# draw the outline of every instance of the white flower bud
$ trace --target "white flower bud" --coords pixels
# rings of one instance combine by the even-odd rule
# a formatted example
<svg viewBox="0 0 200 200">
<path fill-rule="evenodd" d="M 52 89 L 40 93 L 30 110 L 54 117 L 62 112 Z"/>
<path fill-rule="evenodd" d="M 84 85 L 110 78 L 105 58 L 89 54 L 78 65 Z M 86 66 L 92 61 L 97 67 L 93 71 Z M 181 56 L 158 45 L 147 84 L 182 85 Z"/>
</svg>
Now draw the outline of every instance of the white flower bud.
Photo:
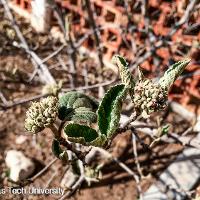
<svg viewBox="0 0 200 200">
<path fill-rule="evenodd" d="M 42 130 L 46 127 L 50 126 L 55 121 L 58 114 L 58 99 L 55 97 L 54 97 L 51 96 L 44 99 L 40 102 L 33 102 L 31 106 L 28 110 L 26 114 L 25 127 L 26 130 L 32 132 L 32 133 L 36 133 Z"/>
</svg>

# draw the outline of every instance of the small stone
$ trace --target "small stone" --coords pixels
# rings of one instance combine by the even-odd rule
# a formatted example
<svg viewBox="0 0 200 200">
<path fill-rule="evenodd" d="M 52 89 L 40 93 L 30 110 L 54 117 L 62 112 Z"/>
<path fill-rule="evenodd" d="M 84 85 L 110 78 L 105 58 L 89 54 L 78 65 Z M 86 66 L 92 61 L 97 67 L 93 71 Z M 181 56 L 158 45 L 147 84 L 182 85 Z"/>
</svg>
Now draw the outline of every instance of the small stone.
<svg viewBox="0 0 200 200">
<path fill-rule="evenodd" d="M 27 137 L 23 135 L 21 135 L 17 137 L 15 141 L 16 144 L 20 144 L 19 145 L 24 143 L 27 139 Z"/>
<path fill-rule="evenodd" d="M 10 170 L 10 173 L 9 178 L 15 182 L 24 180 L 30 176 L 34 171 L 35 167 L 34 163 L 30 160 L 32 159 L 27 158 L 22 152 L 14 150 L 9 150 L 6 155 L 5 161 L 7 166 Z"/>
</svg>

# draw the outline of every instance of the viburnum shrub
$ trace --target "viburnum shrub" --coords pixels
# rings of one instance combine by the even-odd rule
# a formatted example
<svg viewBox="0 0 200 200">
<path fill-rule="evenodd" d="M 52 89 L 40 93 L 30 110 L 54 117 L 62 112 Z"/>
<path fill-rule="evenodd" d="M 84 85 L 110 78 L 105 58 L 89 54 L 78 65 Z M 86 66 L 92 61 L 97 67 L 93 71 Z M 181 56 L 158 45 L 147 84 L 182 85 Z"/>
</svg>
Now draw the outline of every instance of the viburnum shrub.
<svg viewBox="0 0 200 200">
<path fill-rule="evenodd" d="M 137 79 L 133 77 L 129 70 L 127 62 L 123 57 L 117 55 L 113 57 L 113 63 L 118 66 L 122 83 L 111 87 L 104 96 L 100 103 L 93 97 L 76 91 L 71 91 L 64 94 L 58 98 L 58 93 L 59 87 L 56 86 L 48 87 L 48 91 L 52 90 L 53 95 L 43 99 L 39 102 L 34 102 L 28 110 L 26 114 L 25 126 L 26 130 L 34 134 L 38 133 L 47 127 L 52 129 L 54 136 L 52 147 L 53 153 L 59 158 L 63 160 L 67 159 L 66 149 L 63 148 L 63 144 L 74 143 L 79 143 L 86 146 L 96 146 L 105 148 L 110 142 L 119 129 L 120 114 L 122 110 L 122 104 L 129 94 L 134 105 L 133 113 L 144 118 L 148 118 L 151 113 L 156 112 L 165 108 L 167 103 L 168 92 L 171 86 L 177 78 L 183 71 L 190 61 L 191 60 L 186 60 L 180 61 L 172 65 L 157 82 L 149 79 L 145 78 L 138 67 L 138 75 Z M 55 127 L 55 122 L 57 119 L 61 120 L 59 129 Z M 97 128 L 94 130 L 94 123 L 97 123 Z"/>
</svg>

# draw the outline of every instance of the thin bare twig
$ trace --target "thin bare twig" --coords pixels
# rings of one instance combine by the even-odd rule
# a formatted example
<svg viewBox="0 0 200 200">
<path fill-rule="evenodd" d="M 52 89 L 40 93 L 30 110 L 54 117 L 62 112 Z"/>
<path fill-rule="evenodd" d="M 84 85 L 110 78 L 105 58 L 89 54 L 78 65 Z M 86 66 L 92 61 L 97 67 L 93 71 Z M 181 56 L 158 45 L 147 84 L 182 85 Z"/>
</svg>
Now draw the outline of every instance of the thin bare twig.
<svg viewBox="0 0 200 200">
<path fill-rule="evenodd" d="M 125 164 L 119 160 L 110 153 L 104 149 L 103 149 L 99 147 L 93 147 L 91 151 L 89 152 L 92 152 L 93 151 L 92 155 L 97 155 L 94 152 L 97 152 L 103 156 L 101 157 L 103 157 L 108 160 L 116 162 L 118 165 L 130 175 L 133 177 L 136 182 L 136 186 L 138 191 L 139 196 L 140 194 L 140 199 L 142 199 L 142 190 L 140 184 L 139 178 L 137 174 L 136 174 Z M 99 170 L 103 168 L 104 166 L 104 164 L 102 164 L 99 168 Z M 89 160 L 91 161 L 92 159 L 90 156 Z"/>
<path fill-rule="evenodd" d="M 44 188 L 48 188 L 54 179 L 58 174 L 57 170 L 56 172 L 55 170 L 54 172 L 48 180 Z"/>
<path fill-rule="evenodd" d="M 149 52 L 148 50 L 143 56 L 137 57 L 136 57 L 134 62 L 131 66 L 130 69 L 131 71 L 135 69 L 137 66 L 141 64 L 150 57 L 155 54 L 156 50 L 159 49 L 164 46 L 168 44 L 168 41 L 170 41 L 170 39 L 178 30 L 189 18 L 198 0 L 191 0 L 188 6 L 187 7 L 185 12 L 181 19 L 175 25 L 171 30 L 167 36 L 166 36 L 157 42 L 158 43 L 154 45 L 152 49 L 151 47 Z M 146 7 L 146 0 L 143 0 Z"/>
<path fill-rule="evenodd" d="M 191 0 L 185 11 L 183 16 L 181 18 L 175 25 L 172 29 L 167 36 L 168 37 L 170 37 L 175 34 L 180 27 L 185 23 L 187 22 L 190 16 L 190 15 L 193 11 L 196 4 L 199 0 Z"/>
<path fill-rule="evenodd" d="M 46 97 L 50 94 L 39 94 L 41 95 L 37 95 L 26 99 L 19 100 L 15 102 L 9 103 L 11 102 L 8 102 L 5 104 L 0 103 L 0 110 L 5 110 L 10 109 L 18 105 L 29 103 L 30 101 L 37 100 L 44 97 Z M 76 91 L 83 90 L 84 90 L 96 88 L 106 86 L 112 84 L 117 80 L 115 79 L 112 80 L 104 83 L 102 83 L 89 86 L 79 87 L 72 89 L 74 90 L 78 90 Z M 70 88 L 68 89 L 63 89 L 60 91 L 64 92 L 67 92 L 73 90 Z"/>
<path fill-rule="evenodd" d="M 69 150 L 73 152 L 76 156 L 77 158 L 83 162 L 83 164 L 87 164 L 85 162 L 85 153 L 82 153 L 84 152 L 78 150 L 74 145 L 74 144 L 69 143 L 68 141 L 61 137 L 59 138 L 58 139 L 59 143 L 64 146 Z"/>
<path fill-rule="evenodd" d="M 115 81 L 116 83 L 117 78 L 118 77 L 114 78 L 113 80 L 102 83 L 98 83 L 98 84 L 91 85 L 80 87 L 74 88 L 73 90 L 78 90 L 76 91 L 80 90 L 84 90 L 96 88 L 110 85 L 114 83 Z M 67 89 L 63 88 L 62 91 L 65 92 L 71 91 L 72 89 Z"/>
<path fill-rule="evenodd" d="M 63 50 L 66 45 L 64 44 L 62 45 L 55 51 L 42 60 L 42 63 L 48 62 L 47 61 L 55 56 Z"/>
<path fill-rule="evenodd" d="M 102 51 L 100 46 L 99 31 L 97 31 L 97 29 L 93 14 L 92 7 L 91 9 L 91 4 L 89 0 L 85 0 L 86 7 L 88 14 L 88 19 L 93 29 L 94 33 L 94 35 L 95 39 L 98 52 L 98 55 L 101 68 L 103 68 L 104 64 L 103 63 L 103 58 Z"/>
<path fill-rule="evenodd" d="M 0 98 L 4 105 L 8 105 L 8 102 L 3 93 L 0 91 Z M 1 108 L 1 104 L 0 106 Z"/>
<path fill-rule="evenodd" d="M 141 179 L 143 176 L 142 172 L 138 158 L 137 150 L 136 141 L 136 137 L 134 133 L 132 133 L 132 140 L 133 152 L 135 160 L 136 166 L 137 166 L 138 174 L 139 172 Z"/>
<path fill-rule="evenodd" d="M 50 73 L 46 65 L 43 64 L 42 61 L 36 53 L 31 50 L 30 49 L 25 39 L 16 22 L 11 12 L 7 2 L 6 0 L 1 0 L 2 3 L 7 16 L 12 24 L 13 27 L 21 43 L 20 47 L 24 49 L 26 52 L 27 53 L 31 56 L 31 60 L 33 64 L 37 69 L 38 67 L 38 71 L 37 71 L 40 77 L 43 81 L 48 84 L 51 83 L 55 83 L 55 79 L 53 77 Z M 14 43 L 17 44 L 17 42 Z"/>
<path fill-rule="evenodd" d="M 67 197 L 69 197 L 75 193 L 73 192 L 75 192 L 80 188 L 82 184 L 86 179 L 84 167 L 83 163 L 84 165 L 85 161 L 79 160 L 77 162 L 80 172 L 80 174 L 79 178 L 75 184 L 71 187 L 69 191 L 60 198 L 59 199 L 59 200 L 63 200 Z M 76 150 L 79 151 L 80 149 L 79 150 L 80 145 L 78 144 L 76 144 Z"/>
<path fill-rule="evenodd" d="M 30 179 L 31 182 L 33 182 L 44 173 L 58 160 L 58 158 L 54 158 L 50 163 L 43 168 L 43 169 Z"/>
<path fill-rule="evenodd" d="M 153 142 L 153 143 L 161 141 L 168 143 L 178 142 L 179 143 L 185 146 L 191 147 L 195 148 L 200 149 L 200 143 L 198 139 L 199 138 L 193 138 L 186 136 L 182 136 L 175 133 L 168 133 L 168 134 L 161 137 L 159 137 L 155 139 L 154 135 L 156 135 L 157 129 L 143 128 L 137 128 L 136 130 L 143 132 L 143 133 L 148 135 L 156 142 Z M 153 145 L 152 143 L 151 145 Z"/>
<path fill-rule="evenodd" d="M 11 103 L 12 102 L 8 102 L 5 104 L 0 104 L 0 110 L 6 110 L 14 107 L 18 105 L 29 103 L 30 101 L 37 100 L 44 97 L 46 97 L 50 94 L 39 94 L 41 95 L 37 95 L 29 98 L 16 101 Z"/>
<path fill-rule="evenodd" d="M 69 191 L 60 198 L 57 200 L 64 200 L 68 197 L 69 197 L 76 191 L 77 191 L 85 180 L 85 176 L 83 175 L 81 175 L 78 180 L 72 187 L 70 191 Z"/>
<path fill-rule="evenodd" d="M 156 43 L 152 49 L 151 47 L 151 50 L 146 52 L 145 54 L 139 57 L 135 58 L 135 60 L 134 64 L 132 64 L 130 68 L 131 72 L 133 70 L 141 64 L 155 53 L 156 50 L 159 49 L 164 46 L 166 42 L 164 41 L 166 40 L 162 40 L 162 41 L 157 42 L 157 45 Z"/>
<path fill-rule="evenodd" d="M 140 199 L 141 200 L 143 200 L 142 190 L 141 187 L 139 177 L 127 166 L 116 158 L 113 158 L 114 161 L 123 169 L 135 179 L 136 183 L 136 185 Z"/>
<path fill-rule="evenodd" d="M 192 148 L 200 149 L 200 143 L 198 139 L 199 138 L 193 138 L 185 136 L 179 136 L 178 134 L 172 133 L 167 135 L 170 137 L 168 138 L 171 138 L 176 139 L 174 140 L 180 143 L 185 146 L 194 147 Z"/>
<path fill-rule="evenodd" d="M 71 23 L 71 18 L 68 14 L 68 16 L 63 16 L 61 9 L 60 11 L 59 9 L 55 1 L 56 0 L 50 0 L 49 6 L 50 5 L 52 9 L 55 13 L 55 17 L 57 18 L 58 23 L 60 27 L 63 32 L 64 37 L 66 45 L 67 44 L 69 44 L 71 52 L 70 51 L 70 55 L 68 51 L 70 50 L 67 50 L 67 53 L 71 56 L 69 57 L 70 61 L 70 70 L 72 78 L 71 81 L 72 79 L 73 85 L 72 83 L 73 89 L 76 85 L 76 78 L 77 72 L 76 74 L 77 69 L 76 62 L 76 53 L 77 49 L 74 42 L 72 37 L 71 36 L 70 28 L 72 21 Z M 68 26 L 69 30 L 67 30 L 66 25 Z"/>
</svg>

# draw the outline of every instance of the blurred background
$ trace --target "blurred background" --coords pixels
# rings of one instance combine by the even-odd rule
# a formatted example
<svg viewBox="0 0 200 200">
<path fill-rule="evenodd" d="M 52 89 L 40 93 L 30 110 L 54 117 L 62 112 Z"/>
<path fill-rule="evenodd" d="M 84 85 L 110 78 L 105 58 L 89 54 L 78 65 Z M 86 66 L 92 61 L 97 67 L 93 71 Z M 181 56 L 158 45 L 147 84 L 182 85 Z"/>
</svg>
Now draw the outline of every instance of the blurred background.
<svg viewBox="0 0 200 200">
<path fill-rule="evenodd" d="M 145 198 L 145 193 L 157 183 L 160 175 L 164 173 L 164 182 L 169 179 L 173 186 L 167 185 L 166 189 L 176 191 L 174 199 L 178 199 L 177 194 L 184 195 L 180 199 L 197 199 L 200 191 L 199 182 L 200 175 L 199 152 L 200 146 L 198 136 L 200 129 L 200 12 L 200 0 L 78 0 L 0 0 L 0 151 L 0 189 L 12 185 L 9 179 L 10 170 L 5 161 L 6 153 L 12 149 L 19 151 L 31 159 L 35 167 L 31 177 L 50 163 L 54 157 L 51 152 L 51 136 L 47 130 L 36 136 L 29 135 L 24 129 L 25 112 L 32 100 L 37 100 L 48 95 L 42 91 L 45 85 L 62 82 L 62 92 L 76 90 L 92 95 L 100 100 L 109 87 L 119 82 L 118 69 L 111 61 L 112 55 L 119 54 L 126 58 L 133 76 L 137 76 L 137 67 L 140 66 L 145 76 L 151 78 L 160 78 L 166 69 L 177 61 L 190 58 L 191 62 L 172 87 L 169 96 L 169 105 L 167 109 L 152 116 L 149 120 L 138 119 L 144 125 L 135 130 L 139 138 L 136 144 L 132 142 L 133 135 L 129 132 L 117 136 L 108 151 L 114 156 L 125 164 L 138 175 L 144 197 L 138 194 L 137 183 L 133 179 L 131 175 L 124 171 L 113 162 L 106 163 L 102 171 L 102 180 L 88 187 L 84 185 L 78 194 L 69 198 L 74 199 L 127 199 Z M 33 183 L 39 187 L 59 187 L 68 168 L 57 160 L 48 170 Z M 166 124 L 169 125 L 169 134 L 165 140 L 157 142 L 148 152 L 142 144 L 151 145 L 152 137 L 147 132 L 157 130 Z M 191 157 L 182 160 L 181 165 L 183 170 L 175 171 L 181 168 L 174 162 L 182 156 L 188 145 L 196 152 L 192 164 L 187 162 Z M 29 196 L 6 194 L 2 198 L 8 199 L 56 199 L 57 197 L 50 195 L 45 197 L 37 195 Z M 130 115 L 133 107 L 125 102 L 123 113 L 124 118 Z M 173 163 L 173 170 L 177 176 L 173 178 L 165 174 Z M 174 185 L 173 180 L 179 183 L 184 182 L 186 186 Z M 138 155 L 133 154 L 134 144 Z M 158 193 L 158 199 L 162 199 L 162 193 Z M 139 169 L 136 165 L 136 159 L 140 164 Z M 154 200 L 155 196 L 147 198 Z M 170 196 L 163 199 L 170 199 Z M 192 176 L 191 171 L 195 172 Z"/>
</svg>

